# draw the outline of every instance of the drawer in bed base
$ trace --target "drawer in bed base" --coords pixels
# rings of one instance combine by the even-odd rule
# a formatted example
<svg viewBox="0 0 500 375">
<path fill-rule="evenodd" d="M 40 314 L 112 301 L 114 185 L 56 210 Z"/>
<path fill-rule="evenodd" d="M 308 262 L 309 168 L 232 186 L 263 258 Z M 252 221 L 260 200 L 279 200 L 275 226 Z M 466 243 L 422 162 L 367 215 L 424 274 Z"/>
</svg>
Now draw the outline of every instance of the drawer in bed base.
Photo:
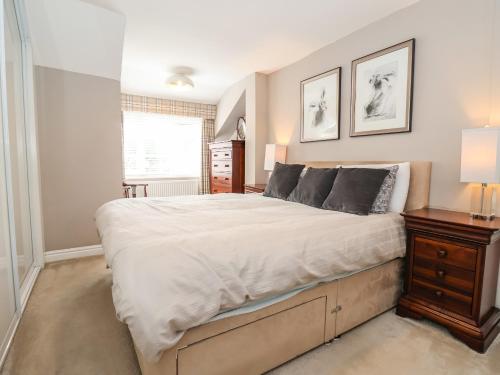
<svg viewBox="0 0 500 375">
<path fill-rule="evenodd" d="M 325 339 L 325 329 L 326 297 L 320 297 L 295 307 L 275 314 L 240 327 L 192 344 L 179 350 L 177 359 L 178 375 L 202 374 L 206 375 L 217 374 L 259 374 L 277 366 L 303 353 L 324 343 Z M 233 360 L 238 357 L 238 361 Z"/>
</svg>

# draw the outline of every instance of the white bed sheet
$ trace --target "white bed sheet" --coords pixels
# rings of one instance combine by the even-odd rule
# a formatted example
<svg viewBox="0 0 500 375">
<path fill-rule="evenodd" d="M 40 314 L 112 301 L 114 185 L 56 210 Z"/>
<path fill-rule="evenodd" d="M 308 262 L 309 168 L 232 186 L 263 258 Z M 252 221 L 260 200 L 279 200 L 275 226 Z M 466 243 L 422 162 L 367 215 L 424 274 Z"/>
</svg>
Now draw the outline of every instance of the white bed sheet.
<svg viewBox="0 0 500 375">
<path fill-rule="evenodd" d="M 104 204 L 95 215 L 107 261 L 113 271 L 113 298 L 118 318 L 128 325 L 135 343 L 149 361 L 159 360 L 162 352 L 175 344 L 187 329 L 205 323 L 222 311 L 239 307 L 250 301 L 261 300 L 285 293 L 320 280 L 359 271 L 403 256 L 405 251 L 405 237 L 402 217 L 395 213 L 380 215 L 359 216 L 320 209 L 253 194 L 221 194 L 213 195 L 154 199 L 121 199 Z"/>
<path fill-rule="evenodd" d="M 310 289 L 322 283 L 330 282 L 344 278 L 382 265 L 390 262 L 388 262 L 383 262 L 379 264 L 355 271 L 336 275 L 313 281 L 307 284 L 298 287 L 284 293 L 254 301 L 250 301 L 241 306 L 236 308 L 228 309 L 222 311 L 208 321 L 214 321 L 239 315 L 250 313 L 286 300 L 298 294 L 303 291 Z"/>
</svg>

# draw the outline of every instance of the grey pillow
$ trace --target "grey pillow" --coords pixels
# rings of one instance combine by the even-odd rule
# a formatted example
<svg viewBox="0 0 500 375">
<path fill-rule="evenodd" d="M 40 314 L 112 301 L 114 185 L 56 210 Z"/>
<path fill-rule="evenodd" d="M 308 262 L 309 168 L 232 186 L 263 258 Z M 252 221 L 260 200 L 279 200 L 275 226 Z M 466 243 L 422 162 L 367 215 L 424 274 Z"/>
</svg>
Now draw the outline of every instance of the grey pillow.
<svg viewBox="0 0 500 375">
<path fill-rule="evenodd" d="M 300 203 L 314 207 L 320 208 L 331 190 L 338 171 L 338 169 L 324 168 L 308 168 L 307 171 L 303 177 L 301 177 L 296 187 L 288 197 L 288 201 Z"/>
<path fill-rule="evenodd" d="M 372 213 L 383 214 L 387 212 L 389 207 L 390 201 L 392 194 L 396 181 L 396 177 L 399 167 L 398 165 L 394 165 L 383 169 L 389 170 L 389 174 L 386 176 L 378 194 L 371 208 L 370 212 Z"/>
<path fill-rule="evenodd" d="M 297 164 L 282 164 L 276 161 L 276 163 L 268 183 L 263 194 L 265 196 L 277 198 L 286 200 L 290 194 L 297 185 L 301 172 L 305 166 Z"/>
<path fill-rule="evenodd" d="M 322 206 L 323 209 L 338 211 L 360 215 L 368 215 L 373 204 L 387 175 L 389 174 L 389 170 L 385 169 L 353 168 L 340 168 L 338 172 L 331 191 Z"/>
</svg>

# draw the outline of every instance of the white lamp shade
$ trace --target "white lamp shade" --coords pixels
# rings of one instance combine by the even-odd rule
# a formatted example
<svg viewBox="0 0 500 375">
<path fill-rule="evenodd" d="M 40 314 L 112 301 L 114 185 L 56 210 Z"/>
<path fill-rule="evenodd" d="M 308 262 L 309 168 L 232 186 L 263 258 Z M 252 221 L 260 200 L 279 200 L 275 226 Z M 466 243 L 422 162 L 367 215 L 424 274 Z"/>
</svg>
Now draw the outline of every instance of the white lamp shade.
<svg viewBox="0 0 500 375">
<path fill-rule="evenodd" d="M 461 164 L 461 182 L 492 183 L 500 183 L 500 128 L 496 127 L 491 128 L 462 129 L 462 135 Z"/>
<path fill-rule="evenodd" d="M 266 144 L 264 170 L 268 171 L 272 171 L 276 162 L 285 163 L 286 159 L 286 146 L 277 144 Z"/>
</svg>

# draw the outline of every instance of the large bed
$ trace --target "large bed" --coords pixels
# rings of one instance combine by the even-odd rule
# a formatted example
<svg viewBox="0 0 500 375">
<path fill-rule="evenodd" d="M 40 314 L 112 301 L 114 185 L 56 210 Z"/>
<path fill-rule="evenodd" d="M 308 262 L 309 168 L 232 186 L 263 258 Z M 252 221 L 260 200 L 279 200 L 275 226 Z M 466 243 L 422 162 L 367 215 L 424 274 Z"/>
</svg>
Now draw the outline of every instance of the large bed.
<svg viewBox="0 0 500 375">
<path fill-rule="evenodd" d="M 394 306 L 401 290 L 402 257 L 405 251 L 404 222 L 398 213 L 361 216 L 320 209 L 259 195 L 222 194 L 218 195 L 151 199 L 123 199 L 107 203 L 97 211 L 96 219 L 107 261 L 113 272 L 113 298 L 118 318 L 127 324 L 131 332 L 143 374 L 258 374 L 269 370 L 337 336 Z M 426 206 L 428 202 L 430 171 L 430 162 L 410 162 L 411 177 L 406 209 L 414 209 Z M 317 167 L 364 163 L 329 162 L 306 164 Z"/>
</svg>

